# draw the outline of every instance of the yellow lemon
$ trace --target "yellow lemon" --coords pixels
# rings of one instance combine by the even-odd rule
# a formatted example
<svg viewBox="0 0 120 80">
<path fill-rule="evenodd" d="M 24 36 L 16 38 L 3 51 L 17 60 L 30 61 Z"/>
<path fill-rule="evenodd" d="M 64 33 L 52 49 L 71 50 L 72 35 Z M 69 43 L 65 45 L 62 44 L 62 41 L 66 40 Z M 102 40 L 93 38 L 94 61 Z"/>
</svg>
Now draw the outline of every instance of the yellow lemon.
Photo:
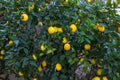
<svg viewBox="0 0 120 80">
<path fill-rule="evenodd" d="M 41 51 L 45 51 L 46 49 L 47 48 L 43 45 L 41 45 L 40 48 Z"/>
<path fill-rule="evenodd" d="M 100 77 L 96 76 L 93 78 L 91 79 L 93 80 L 100 80 Z"/>
<path fill-rule="evenodd" d="M 37 60 L 37 58 L 35 54 L 32 55 L 32 56 L 35 61 Z"/>
<path fill-rule="evenodd" d="M 9 43 L 9 44 L 11 47 L 14 43 L 14 41 L 10 40 Z"/>
<path fill-rule="evenodd" d="M 55 32 L 54 26 L 53 28 L 52 26 L 48 28 L 48 33 L 50 34 L 54 34 Z"/>
<path fill-rule="evenodd" d="M 88 3 L 89 1 L 89 3 L 93 1 L 91 0 L 87 0 Z"/>
<path fill-rule="evenodd" d="M 0 56 L 0 60 L 4 59 L 3 58 L 3 56 Z"/>
<path fill-rule="evenodd" d="M 28 15 L 24 13 L 22 14 L 21 15 L 21 21 L 25 22 L 28 21 Z"/>
<path fill-rule="evenodd" d="M 109 79 L 105 76 L 104 75 L 103 80 L 107 80 Z"/>
<path fill-rule="evenodd" d="M 57 71 L 61 71 L 62 69 L 62 65 L 59 63 L 57 63 L 55 68 Z"/>
<path fill-rule="evenodd" d="M 97 75 L 101 75 L 102 73 L 102 69 L 98 69 L 97 71 Z"/>
<path fill-rule="evenodd" d="M 23 75 L 24 74 L 20 71 L 19 70 L 18 74 L 21 78 Z"/>
<path fill-rule="evenodd" d="M 69 43 L 66 43 L 64 46 L 64 50 L 68 51 L 68 49 L 69 51 L 71 47 Z"/>
<path fill-rule="evenodd" d="M 63 44 L 67 43 L 67 38 L 64 37 L 62 41 Z"/>
<path fill-rule="evenodd" d="M 91 45 L 89 44 L 85 44 L 84 47 L 85 50 L 90 50 L 91 49 Z"/>
<path fill-rule="evenodd" d="M 37 80 L 37 78 L 33 78 L 33 80 Z"/>
<path fill-rule="evenodd" d="M 33 10 L 34 9 L 34 5 L 35 4 L 31 5 L 28 6 L 30 10 Z"/>
<path fill-rule="evenodd" d="M 120 32 L 120 28 L 119 26 L 117 30 L 118 32 L 119 34 Z"/>
<path fill-rule="evenodd" d="M 98 26 L 98 27 L 99 32 L 104 32 L 105 31 L 105 27 L 103 26 Z"/>
<path fill-rule="evenodd" d="M 92 65 L 96 64 L 96 63 L 95 59 L 92 59 L 90 60 L 91 64 L 94 64 Z"/>
<path fill-rule="evenodd" d="M 57 31 L 57 27 L 54 27 L 55 34 Z"/>
<path fill-rule="evenodd" d="M 46 61 L 42 61 L 42 66 L 45 67 L 47 66 L 47 62 Z"/>
<path fill-rule="evenodd" d="M 59 32 L 63 32 L 63 29 L 61 28 L 57 28 L 58 33 Z"/>
<path fill-rule="evenodd" d="M 0 54 L 3 55 L 5 54 L 5 51 L 3 50 L 1 50 Z"/>
<path fill-rule="evenodd" d="M 38 69 L 39 72 L 42 72 L 43 70 L 41 66 L 39 66 Z"/>
<path fill-rule="evenodd" d="M 70 26 L 71 30 L 71 32 L 76 32 L 77 30 L 77 28 L 75 24 L 71 24 Z"/>
</svg>

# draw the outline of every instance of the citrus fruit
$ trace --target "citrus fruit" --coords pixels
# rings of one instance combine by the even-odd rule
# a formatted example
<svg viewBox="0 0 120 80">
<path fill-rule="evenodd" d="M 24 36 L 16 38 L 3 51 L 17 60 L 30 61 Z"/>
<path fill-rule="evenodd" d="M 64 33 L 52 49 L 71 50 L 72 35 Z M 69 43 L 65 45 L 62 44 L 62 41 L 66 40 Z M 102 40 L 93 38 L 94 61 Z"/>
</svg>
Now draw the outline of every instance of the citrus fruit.
<svg viewBox="0 0 120 80">
<path fill-rule="evenodd" d="M 70 26 L 71 30 L 71 32 L 76 32 L 77 30 L 77 28 L 75 24 L 71 24 Z"/>
<path fill-rule="evenodd" d="M 43 45 L 41 45 L 40 48 L 41 51 L 45 51 L 46 49 L 47 48 Z"/>
<path fill-rule="evenodd" d="M 39 66 L 38 69 L 39 72 L 42 72 L 43 70 L 41 66 Z"/>
<path fill-rule="evenodd" d="M 0 54 L 3 55 L 5 54 L 5 51 L 3 50 L 1 50 Z"/>
<path fill-rule="evenodd" d="M 11 47 L 14 43 L 14 41 L 10 40 L 9 43 L 9 44 Z"/>
<path fill-rule="evenodd" d="M 25 22 L 28 21 L 28 15 L 24 13 L 22 14 L 21 15 L 21 21 Z"/>
<path fill-rule="evenodd" d="M 0 56 L 0 60 L 4 59 L 3 58 L 3 56 Z"/>
<path fill-rule="evenodd" d="M 85 44 L 84 47 L 85 50 L 90 50 L 91 49 L 91 45 L 89 44 Z"/>
<path fill-rule="evenodd" d="M 34 5 L 35 4 L 31 5 L 28 6 L 30 10 L 33 10 L 34 9 Z"/>
<path fill-rule="evenodd" d="M 67 39 L 64 37 L 62 41 L 63 44 L 67 43 Z"/>
<path fill-rule="evenodd" d="M 69 43 L 66 43 L 64 46 L 64 50 L 68 51 L 68 49 L 69 51 L 71 47 Z"/>
<path fill-rule="evenodd" d="M 42 66 L 45 67 L 47 66 L 47 62 L 45 61 L 46 60 L 42 61 Z"/>
<path fill-rule="evenodd" d="M 48 33 L 50 34 L 54 34 L 55 32 L 54 26 L 53 28 L 52 26 L 48 28 Z"/>
<path fill-rule="evenodd" d="M 91 64 L 94 64 L 92 65 L 96 64 L 96 63 L 95 59 L 92 59 L 90 60 Z"/>
<path fill-rule="evenodd" d="M 118 33 L 120 33 L 120 27 L 117 28 Z"/>
<path fill-rule="evenodd" d="M 105 76 L 104 75 L 102 80 L 107 80 L 109 79 Z"/>
<path fill-rule="evenodd" d="M 32 80 L 37 80 L 37 78 L 33 78 Z"/>
<path fill-rule="evenodd" d="M 97 71 L 97 75 L 101 75 L 102 73 L 102 69 L 98 69 Z"/>
<path fill-rule="evenodd" d="M 57 63 L 55 68 L 57 71 L 61 71 L 62 69 L 62 65 L 59 63 Z"/>
<path fill-rule="evenodd" d="M 20 71 L 19 70 L 18 74 L 21 78 L 23 75 L 24 74 Z"/>
<path fill-rule="evenodd" d="M 63 32 L 63 29 L 61 28 L 57 28 L 58 33 L 59 32 Z"/>
<path fill-rule="evenodd" d="M 96 76 L 91 79 L 93 80 L 100 80 L 100 77 Z"/>
<path fill-rule="evenodd" d="M 104 32 L 105 31 L 105 27 L 103 26 L 98 26 L 98 27 L 99 32 Z"/>
<path fill-rule="evenodd" d="M 35 61 L 37 60 L 37 58 L 35 54 L 32 55 L 32 56 Z"/>
</svg>

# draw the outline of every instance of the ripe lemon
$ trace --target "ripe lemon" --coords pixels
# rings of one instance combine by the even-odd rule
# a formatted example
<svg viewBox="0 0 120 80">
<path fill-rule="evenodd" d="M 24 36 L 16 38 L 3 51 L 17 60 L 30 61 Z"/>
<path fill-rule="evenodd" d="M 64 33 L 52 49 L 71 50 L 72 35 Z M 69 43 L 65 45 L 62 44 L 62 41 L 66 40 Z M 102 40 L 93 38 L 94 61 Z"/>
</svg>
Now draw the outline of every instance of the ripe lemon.
<svg viewBox="0 0 120 80">
<path fill-rule="evenodd" d="M 14 41 L 10 40 L 9 43 L 9 44 L 11 47 L 14 43 Z"/>
<path fill-rule="evenodd" d="M 107 80 L 109 79 L 105 76 L 104 75 L 103 80 Z"/>
<path fill-rule="evenodd" d="M 84 59 L 85 58 L 81 58 L 80 61 L 80 63 L 83 63 Z"/>
<path fill-rule="evenodd" d="M 84 47 L 85 50 L 90 50 L 91 49 L 91 45 L 89 44 L 85 44 Z"/>
<path fill-rule="evenodd" d="M 21 21 L 25 22 L 28 21 L 28 15 L 24 13 L 22 14 L 21 15 Z"/>
<path fill-rule="evenodd" d="M 37 78 L 33 78 L 33 80 L 37 80 Z"/>
<path fill-rule="evenodd" d="M 39 72 L 42 72 L 43 70 L 41 66 L 39 66 L 38 69 Z"/>
<path fill-rule="evenodd" d="M 119 34 L 120 32 L 120 28 L 119 26 L 117 30 L 118 32 Z"/>
<path fill-rule="evenodd" d="M 45 61 L 43 61 L 42 64 L 43 67 L 46 67 L 47 66 L 47 62 Z"/>
<path fill-rule="evenodd" d="M 103 26 L 98 26 L 98 27 L 99 32 L 104 32 L 105 31 L 105 27 Z"/>
<path fill-rule="evenodd" d="M 57 63 L 55 68 L 57 71 L 61 71 L 62 69 L 62 65 L 59 63 Z"/>
<path fill-rule="evenodd" d="M 28 8 L 31 10 L 35 9 L 34 8 L 34 3 L 33 5 L 29 5 Z"/>
<path fill-rule="evenodd" d="M 5 54 L 5 51 L 3 50 L 1 50 L 0 54 L 3 55 Z"/>
<path fill-rule="evenodd" d="M 41 51 L 45 51 L 46 49 L 47 48 L 43 45 L 41 45 L 40 48 Z"/>
<path fill-rule="evenodd" d="M 67 38 L 64 37 L 62 41 L 63 44 L 67 43 Z"/>
<path fill-rule="evenodd" d="M 68 51 L 69 49 L 70 51 L 71 45 L 68 43 L 66 43 L 64 46 L 64 50 Z"/>
<path fill-rule="evenodd" d="M 100 77 L 96 76 L 93 78 L 91 79 L 93 80 L 100 80 Z"/>
<path fill-rule="evenodd" d="M 91 0 L 87 0 L 88 3 L 89 1 L 89 3 L 93 1 Z"/>
<path fill-rule="evenodd" d="M 53 28 L 52 26 L 48 28 L 48 33 L 50 34 L 54 34 L 55 32 L 54 26 Z"/>
<path fill-rule="evenodd" d="M 23 75 L 24 74 L 20 71 L 19 70 L 18 74 L 21 78 Z"/>
<path fill-rule="evenodd" d="M 96 64 L 96 63 L 95 59 L 92 59 L 90 60 L 91 64 L 94 64 L 92 65 Z"/>
<path fill-rule="evenodd" d="M 102 73 L 102 69 L 98 69 L 97 71 L 97 75 L 101 75 Z"/>
<path fill-rule="evenodd" d="M 71 24 L 70 26 L 71 30 L 71 32 L 76 32 L 77 30 L 77 28 L 75 24 Z"/>
<path fill-rule="evenodd" d="M 63 31 L 63 29 L 61 28 L 57 28 L 57 31 L 62 33 Z"/>
<path fill-rule="evenodd" d="M 3 56 L 0 56 L 0 60 L 4 59 L 3 58 Z"/>
<path fill-rule="evenodd" d="M 57 27 L 54 27 L 55 34 L 57 31 Z"/>
<path fill-rule="evenodd" d="M 37 60 L 37 58 L 35 54 L 32 55 L 32 56 L 35 61 Z"/>
</svg>

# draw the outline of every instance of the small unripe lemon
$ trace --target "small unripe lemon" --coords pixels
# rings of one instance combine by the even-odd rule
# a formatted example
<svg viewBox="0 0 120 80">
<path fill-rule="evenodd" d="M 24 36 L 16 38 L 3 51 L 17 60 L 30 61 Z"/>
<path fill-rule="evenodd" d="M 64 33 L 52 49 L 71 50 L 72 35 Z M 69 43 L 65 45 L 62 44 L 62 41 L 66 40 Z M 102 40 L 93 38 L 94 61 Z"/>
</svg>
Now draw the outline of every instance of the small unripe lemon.
<svg viewBox="0 0 120 80">
<path fill-rule="evenodd" d="M 9 43 L 9 44 L 11 47 L 14 43 L 14 41 L 10 40 Z"/>
<path fill-rule="evenodd" d="M 48 33 L 50 34 L 54 34 L 55 33 L 54 26 L 53 28 L 52 26 L 48 28 Z"/>
<path fill-rule="evenodd" d="M 25 22 L 28 21 L 28 15 L 24 13 L 22 14 L 21 15 L 21 21 Z"/>
<path fill-rule="evenodd" d="M 84 47 L 85 50 L 90 50 L 91 49 L 91 45 L 89 44 L 85 44 Z"/>
<path fill-rule="evenodd" d="M 90 60 L 91 64 L 94 64 L 92 65 L 96 64 L 96 63 L 95 59 L 92 59 Z"/>
<path fill-rule="evenodd" d="M 4 59 L 3 58 L 3 56 L 0 56 L 0 60 Z"/>
<path fill-rule="evenodd" d="M 109 79 L 105 76 L 104 75 L 103 80 L 107 80 Z"/>
<path fill-rule="evenodd" d="M 57 63 L 55 68 L 57 71 L 61 71 L 62 69 L 62 65 L 59 63 Z"/>
<path fill-rule="evenodd" d="M 30 10 L 33 10 L 34 9 L 34 5 L 35 4 L 31 5 L 28 6 Z"/>
<path fill-rule="evenodd" d="M 42 22 L 38 22 L 39 27 L 40 26 L 43 26 L 43 23 Z"/>
<path fill-rule="evenodd" d="M 21 78 L 23 75 L 24 74 L 20 71 L 19 70 L 18 74 Z"/>
<path fill-rule="evenodd" d="M 68 49 L 69 51 L 71 47 L 69 43 L 66 43 L 64 46 L 64 50 L 68 51 Z"/>
<path fill-rule="evenodd" d="M 37 80 L 37 78 L 33 78 L 33 80 Z"/>
<path fill-rule="evenodd" d="M 32 56 L 35 61 L 37 60 L 37 58 L 35 54 L 32 55 Z"/>
<path fill-rule="evenodd" d="M 40 48 L 41 51 L 45 51 L 46 49 L 47 48 L 43 45 L 41 45 Z"/>
<path fill-rule="evenodd" d="M 45 61 L 43 61 L 42 64 L 43 67 L 46 67 L 47 66 L 47 62 Z"/>
<path fill-rule="evenodd" d="M 97 75 L 101 75 L 102 73 L 102 69 L 98 69 L 97 71 Z"/>
<path fill-rule="evenodd" d="M 3 55 L 5 54 L 5 51 L 3 50 L 1 50 L 0 54 Z"/>
</svg>

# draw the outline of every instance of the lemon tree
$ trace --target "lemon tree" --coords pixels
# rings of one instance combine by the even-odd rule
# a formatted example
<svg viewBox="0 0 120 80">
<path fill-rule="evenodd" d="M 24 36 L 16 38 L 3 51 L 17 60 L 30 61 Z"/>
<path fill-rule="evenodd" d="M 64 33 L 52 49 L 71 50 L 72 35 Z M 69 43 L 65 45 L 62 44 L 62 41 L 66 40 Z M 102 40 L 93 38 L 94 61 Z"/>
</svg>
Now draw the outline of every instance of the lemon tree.
<svg viewBox="0 0 120 80">
<path fill-rule="evenodd" d="M 87 0 L 85 3 L 80 0 L 1 0 L 0 3 L 2 3 L 0 7 L 0 61 L 2 64 L 2 72 L 15 73 L 16 77 L 21 77 L 27 80 L 33 79 L 34 80 L 77 80 L 77 75 L 76 77 L 75 71 L 79 65 L 83 65 L 82 72 L 85 73 L 90 69 L 90 74 L 85 76 L 86 80 L 120 80 L 120 68 L 119 70 L 120 62 L 120 15 L 117 14 L 115 9 L 120 2 L 119 0 L 116 2 L 111 3 L 111 0 L 106 3 L 97 1 L 95 2 L 92 0 Z"/>
</svg>

